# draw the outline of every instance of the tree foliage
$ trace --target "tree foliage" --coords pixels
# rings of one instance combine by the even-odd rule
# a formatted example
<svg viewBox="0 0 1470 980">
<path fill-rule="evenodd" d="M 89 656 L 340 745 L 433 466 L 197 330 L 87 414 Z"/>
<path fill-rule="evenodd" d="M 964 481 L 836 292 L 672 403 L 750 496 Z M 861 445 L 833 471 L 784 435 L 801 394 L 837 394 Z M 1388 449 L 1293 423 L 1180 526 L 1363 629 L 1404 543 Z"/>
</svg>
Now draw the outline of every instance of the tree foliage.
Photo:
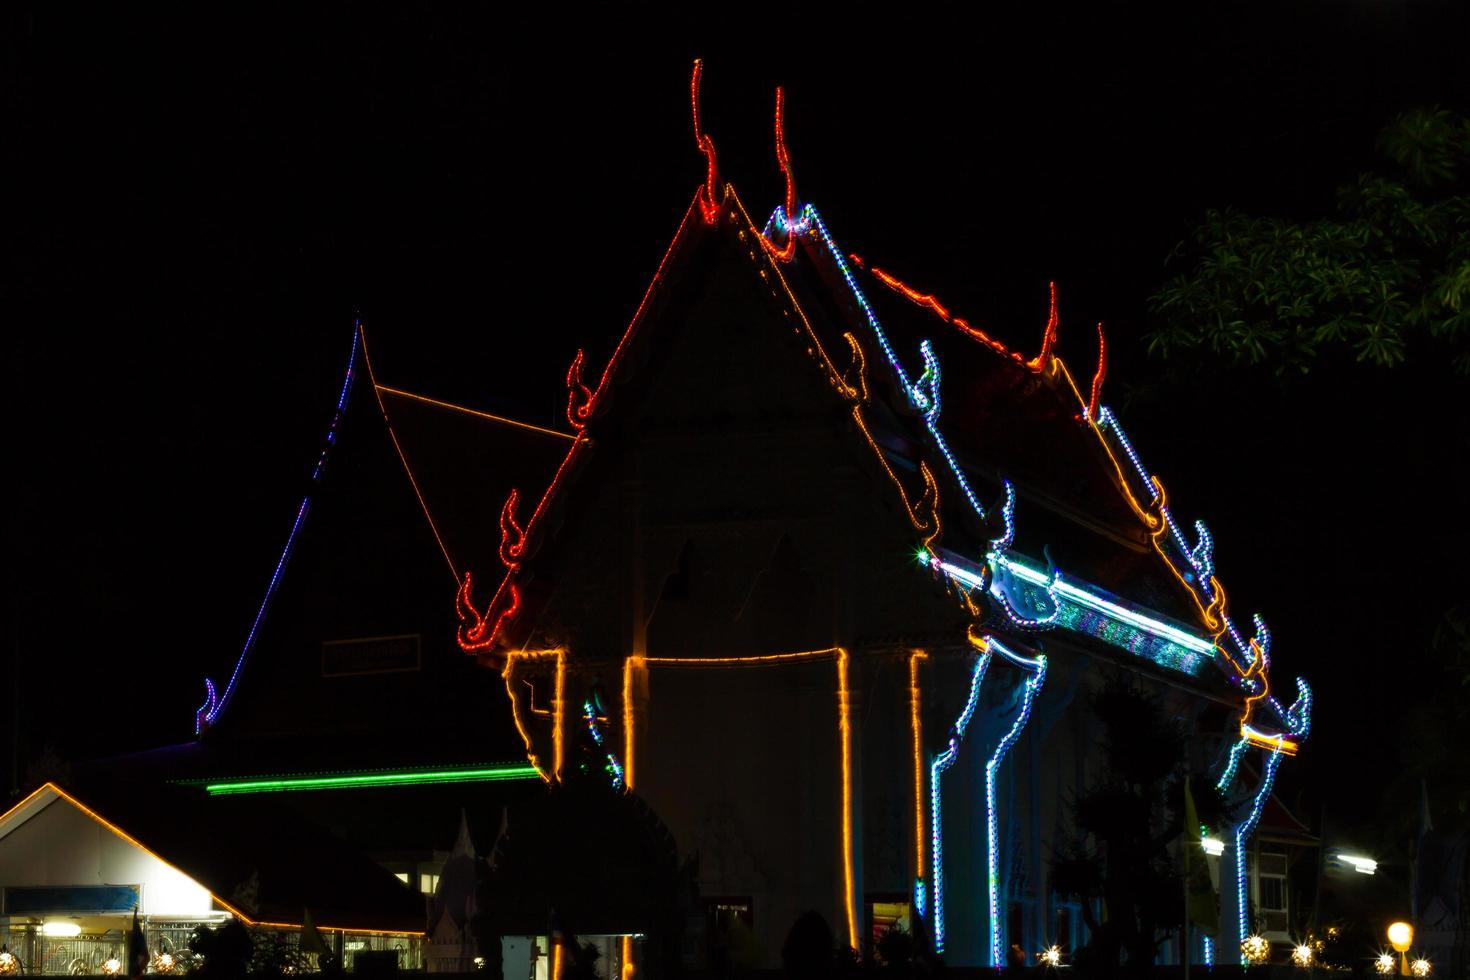
<svg viewBox="0 0 1470 980">
<path fill-rule="evenodd" d="M 1131 971 L 1148 972 L 1160 945 L 1183 924 L 1183 883 L 1173 855 L 1183 830 L 1182 811 L 1186 734 L 1179 722 L 1168 716 L 1158 697 L 1116 677 L 1092 698 L 1092 712 L 1101 728 L 1103 767 L 1095 781 L 1072 802 L 1078 836 L 1059 850 L 1052 860 L 1052 887 L 1060 894 L 1080 898 L 1090 935 L 1087 947 L 1077 953 L 1075 964 L 1109 976 L 1125 962 Z M 1221 819 L 1223 806 L 1208 781 L 1191 782 L 1201 819 L 1213 825 Z M 1093 902 L 1099 899 L 1104 915 L 1096 916 Z"/>
<path fill-rule="evenodd" d="M 1148 349 L 1165 356 L 1192 349 L 1210 352 L 1236 364 L 1270 363 L 1278 372 L 1305 371 L 1323 355 L 1344 352 L 1361 361 L 1388 368 L 1403 361 L 1409 346 L 1423 344 L 1442 351 L 1460 373 L 1470 373 L 1470 119 L 1438 108 L 1405 112 L 1381 132 L 1378 145 L 1387 165 L 1382 173 L 1364 173 L 1339 189 L 1333 214 L 1306 221 L 1249 215 L 1233 208 L 1212 210 L 1175 256 L 1187 266 L 1149 299 L 1154 322 Z"/>
</svg>

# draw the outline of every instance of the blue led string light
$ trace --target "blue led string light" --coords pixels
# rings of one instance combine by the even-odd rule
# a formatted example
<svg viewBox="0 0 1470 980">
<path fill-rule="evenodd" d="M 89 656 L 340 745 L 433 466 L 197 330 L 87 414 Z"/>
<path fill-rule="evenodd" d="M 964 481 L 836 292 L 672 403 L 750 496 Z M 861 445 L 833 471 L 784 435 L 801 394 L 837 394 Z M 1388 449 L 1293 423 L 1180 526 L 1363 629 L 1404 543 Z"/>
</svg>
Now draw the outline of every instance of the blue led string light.
<svg viewBox="0 0 1470 980">
<path fill-rule="evenodd" d="M 1014 490 L 1006 481 L 1006 531 L 986 556 L 994 569 L 1005 565 L 1016 577 L 1033 585 L 1045 584 L 1052 601 L 1050 613 L 1035 620 L 1019 615 L 994 583 L 941 561 L 940 566 L 961 584 L 983 589 L 1000 600 L 996 603 L 1015 625 L 1046 625 L 1057 621 L 1137 652 L 1139 632 L 1165 647 L 1151 656 L 1157 662 L 1195 674 L 1204 656 L 1217 654 L 1215 644 L 1128 609 L 1060 579 L 1059 575 L 1036 581 L 1040 573 L 1005 556 L 1011 542 Z M 911 381 L 846 261 L 814 206 L 807 204 L 798 222 L 789 222 L 783 208 L 775 209 L 765 233 L 778 225 L 791 235 L 815 229 L 888 359 L 908 400 L 923 416 L 925 424 L 974 512 L 983 519 L 987 515 L 938 427 L 940 370 L 931 345 L 926 341 L 919 346 L 925 369 L 918 381 Z M 1210 605 L 1218 600 L 1214 584 L 1214 540 L 1204 522 L 1195 521 L 1195 543 L 1187 541 L 1151 476 L 1110 408 L 1101 407 L 1096 421 L 1099 431 L 1110 432 L 1125 454 L 1151 502 L 1157 505 L 1168 537 L 1190 571 L 1183 577 Z M 1221 625 L 1248 672 L 1264 671 L 1269 667 L 1270 633 L 1261 617 L 1254 616 L 1255 637 L 1246 641 L 1231 618 L 1221 610 Z M 1304 698 L 1285 713 L 1274 697 L 1265 701 L 1298 739 L 1305 736 L 1310 712 L 1309 693 L 1299 679 Z M 942 948 L 942 868 L 935 861 L 934 902 L 937 948 Z M 1229 787 L 1248 741 L 1243 739 L 1232 748 L 1220 786 Z M 992 890 L 992 961 L 999 965 L 997 898 Z M 1283 754 L 1277 747 L 1267 765 L 1271 780 Z M 1098 621 L 1077 609 L 1078 605 L 1105 618 L 1106 626 L 1097 629 Z M 937 771 L 931 769 L 931 782 L 936 803 L 934 824 L 937 829 Z M 1248 692 L 1263 681 L 1236 678 Z M 1066 616 L 1060 596 L 1072 601 Z M 1028 687 L 1026 713 L 1035 691 Z M 1259 813 L 1255 812 L 1247 823 L 1252 830 Z M 1119 636 L 1121 625 L 1136 632 Z M 1045 675 L 1043 659 L 1036 681 Z M 1257 732 L 1258 739 L 1274 737 Z"/>
<path fill-rule="evenodd" d="M 588 730 L 594 742 L 605 754 L 607 761 L 606 768 L 611 778 L 613 788 L 617 791 L 622 791 L 625 785 L 624 770 L 612 752 L 606 747 L 604 735 L 598 723 L 598 716 L 591 700 L 585 700 L 584 705 L 584 716 Z"/>
<path fill-rule="evenodd" d="M 252 649 L 260 628 L 273 599 L 311 505 L 311 489 L 302 500 L 282 552 L 275 566 L 264 597 L 258 609 L 228 682 L 218 698 L 213 681 L 206 677 L 206 700 L 195 713 L 196 736 L 206 727 L 213 724 L 229 703 L 244 665 Z M 355 369 L 361 329 L 360 323 L 355 323 L 348 366 L 339 396 L 323 446 L 312 471 L 310 485 L 313 490 L 323 474 L 330 449 L 335 445 L 341 420 L 350 395 Z"/>
<path fill-rule="evenodd" d="M 1021 694 L 1022 703 L 1016 719 L 986 763 L 985 780 L 987 819 L 987 882 L 989 909 L 990 965 L 996 967 L 1004 966 L 1000 921 L 999 896 L 999 846 L 995 783 L 998 770 L 1006 755 L 1029 720 L 1036 695 L 1044 683 L 1047 669 L 1047 660 L 1043 654 L 1033 659 L 1021 657 L 992 639 L 991 646 L 1011 663 L 1032 673 L 1024 682 Z"/>
<path fill-rule="evenodd" d="M 947 748 L 931 762 L 930 770 L 931 797 L 932 897 L 933 919 L 932 928 L 936 953 L 944 952 L 945 936 L 943 857 L 940 802 L 941 798 L 940 788 L 941 775 L 951 767 L 957 755 L 959 743 L 963 738 L 973 716 L 984 677 L 992 658 L 990 650 L 985 648 L 974 662 L 967 699 L 954 725 L 950 730 Z"/>
<path fill-rule="evenodd" d="M 1233 836 L 1235 847 L 1232 859 L 1234 863 L 1238 941 L 1242 943 L 1249 934 L 1249 923 L 1247 913 L 1247 883 L 1244 847 L 1255 830 L 1274 783 L 1277 770 L 1285 754 L 1279 750 L 1267 750 L 1267 758 L 1261 781 L 1254 794 L 1248 816 L 1234 827 Z M 1299 740 L 1304 739 L 1310 732 L 1312 704 L 1312 693 L 1308 684 L 1301 678 L 1297 678 L 1298 699 L 1283 713 L 1290 735 Z M 1217 787 L 1223 792 L 1235 775 L 1246 741 L 1243 739 L 1232 747 L 1230 759 Z"/>
<path fill-rule="evenodd" d="M 1051 591 L 1044 591 L 1050 580 L 1046 572 L 1031 567 L 1015 558 L 992 553 L 988 556 L 993 566 L 1014 577 L 1023 593 L 1024 604 L 1044 614 L 1047 607 L 1057 610 L 1053 623 L 1093 637 L 1147 659 L 1163 667 L 1201 677 L 1213 661 L 1214 646 L 1210 641 L 1102 597 L 1089 589 L 1058 576 Z M 968 589 L 979 588 L 984 575 L 953 562 L 942 560 L 936 563 L 926 552 L 916 556 L 923 565 L 935 564 L 962 587 Z M 1001 588 L 1000 582 L 992 580 L 989 593 L 993 595 Z"/>
</svg>

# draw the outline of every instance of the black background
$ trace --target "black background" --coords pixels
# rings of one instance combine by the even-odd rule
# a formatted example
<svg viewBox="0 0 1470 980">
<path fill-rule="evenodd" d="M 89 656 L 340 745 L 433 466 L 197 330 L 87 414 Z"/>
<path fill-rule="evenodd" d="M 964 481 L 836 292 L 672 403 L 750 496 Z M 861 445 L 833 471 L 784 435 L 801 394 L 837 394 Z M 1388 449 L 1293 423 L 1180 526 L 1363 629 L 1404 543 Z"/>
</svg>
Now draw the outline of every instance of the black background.
<svg viewBox="0 0 1470 980">
<path fill-rule="evenodd" d="M 1381 372 L 1335 361 L 1282 388 L 1266 374 L 1221 372 L 1206 385 L 1160 388 L 1161 363 L 1143 355 L 1144 298 L 1164 280 L 1166 256 L 1211 205 L 1306 217 L 1329 208 L 1334 186 L 1374 161 L 1373 135 L 1394 113 L 1415 105 L 1467 106 L 1465 5 L 1390 0 L 1296 3 L 1093 4 L 1039 11 L 1031 4 L 780 7 L 701 5 L 698 14 L 637 5 L 304 5 L 271 11 L 11 9 L 4 16 L 5 327 L 8 614 L 1 690 L 17 706 L 20 768 L 48 748 L 69 759 L 188 739 L 204 678 L 232 664 L 291 521 L 327 421 L 360 312 L 382 381 L 533 421 L 558 423 L 571 353 L 586 345 L 594 376 L 637 301 L 704 171 L 689 128 L 688 73 L 695 55 L 707 59 L 703 114 L 723 170 L 758 214 L 781 194 L 769 130 L 774 84 L 788 86 L 788 137 L 802 198 L 818 204 L 838 239 L 1026 350 L 1040 337 L 1048 279 L 1061 286 L 1063 356 L 1091 365 L 1095 320 L 1107 320 L 1114 356 L 1106 390 L 1183 518 L 1209 520 L 1238 615 L 1260 608 L 1274 627 L 1278 687 L 1302 672 L 1319 691 L 1316 733 L 1291 779 L 1341 810 L 1371 820 L 1384 800 L 1379 775 L 1400 767 L 1398 722 L 1421 695 L 1415 675 L 1435 619 L 1458 597 L 1466 481 L 1459 383 L 1437 362 Z"/>
</svg>

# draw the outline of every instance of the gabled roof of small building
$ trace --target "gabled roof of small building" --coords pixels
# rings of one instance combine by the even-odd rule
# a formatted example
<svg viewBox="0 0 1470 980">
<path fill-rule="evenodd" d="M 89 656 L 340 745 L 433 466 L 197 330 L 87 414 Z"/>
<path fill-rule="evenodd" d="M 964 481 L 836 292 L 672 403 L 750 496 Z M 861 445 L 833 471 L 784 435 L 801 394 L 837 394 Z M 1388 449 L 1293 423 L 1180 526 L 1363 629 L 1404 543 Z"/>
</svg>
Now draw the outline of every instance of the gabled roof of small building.
<svg viewBox="0 0 1470 980">
<path fill-rule="evenodd" d="M 95 778 L 65 786 L 46 782 L 0 817 L 0 847 L 5 837 L 51 806 L 72 806 L 115 835 L 185 875 L 209 892 L 216 904 L 249 924 L 299 928 L 306 910 L 320 928 L 419 934 L 424 930 L 424 900 L 375 863 L 288 810 L 257 798 L 213 798 L 200 791 L 159 785 Z"/>
</svg>

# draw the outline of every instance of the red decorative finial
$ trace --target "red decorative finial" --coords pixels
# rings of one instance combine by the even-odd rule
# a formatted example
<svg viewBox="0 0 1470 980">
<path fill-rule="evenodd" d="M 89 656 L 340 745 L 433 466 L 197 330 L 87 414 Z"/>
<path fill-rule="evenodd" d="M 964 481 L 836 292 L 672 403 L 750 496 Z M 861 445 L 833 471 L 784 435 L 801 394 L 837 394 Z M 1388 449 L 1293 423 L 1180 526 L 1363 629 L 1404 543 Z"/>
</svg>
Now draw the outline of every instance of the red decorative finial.
<svg viewBox="0 0 1470 980">
<path fill-rule="evenodd" d="M 500 632 L 507 622 L 516 616 L 520 607 L 520 595 L 518 587 L 512 582 L 508 582 L 503 586 L 506 602 L 502 605 L 500 601 L 502 595 L 498 593 L 482 616 L 474 605 L 472 595 L 472 576 L 466 571 L 463 583 L 456 596 L 456 604 L 460 623 L 457 633 L 457 642 L 466 653 L 477 653 L 492 649 L 497 645 Z"/>
<path fill-rule="evenodd" d="M 796 188 L 788 150 L 785 142 L 784 111 L 784 89 L 778 85 L 776 90 L 775 125 L 775 141 L 778 164 L 785 178 L 786 186 L 784 205 L 786 220 L 789 226 L 797 221 L 797 207 Z"/>
<path fill-rule="evenodd" d="M 698 149 L 706 156 L 707 168 L 705 183 L 700 192 L 699 205 L 705 223 L 713 225 L 718 221 L 720 205 L 717 192 L 717 175 L 716 150 L 712 138 L 702 130 L 700 120 L 700 87 L 703 69 L 702 59 L 694 59 L 691 82 L 691 101 L 694 133 Z"/>
<path fill-rule="evenodd" d="M 1039 371 L 1046 365 L 1051 355 L 1056 342 L 1059 323 L 1059 318 L 1056 283 L 1052 281 L 1049 285 L 1050 296 L 1048 321 L 1043 336 L 1041 349 L 1037 356 L 1026 365 L 1033 370 Z"/>
<path fill-rule="evenodd" d="M 1103 323 L 1099 322 L 1097 326 L 1098 334 L 1098 358 L 1096 370 L 1092 382 L 1086 417 L 1089 422 L 1097 423 L 1098 415 L 1101 388 L 1106 374 L 1107 360 L 1107 348 Z"/>
<path fill-rule="evenodd" d="M 500 559 L 508 571 L 516 571 L 525 548 L 525 535 L 523 527 L 516 520 L 515 511 L 518 504 L 519 495 L 517 489 L 512 489 L 503 505 L 499 520 L 501 535 L 499 554 Z"/>
<path fill-rule="evenodd" d="M 582 381 L 582 369 L 586 353 L 579 348 L 569 368 L 566 380 L 568 391 L 567 418 L 572 428 L 579 432 L 583 430 L 592 412 L 592 393 Z"/>
<path fill-rule="evenodd" d="M 784 246 L 779 249 L 763 235 L 762 242 L 770 253 L 781 261 L 788 261 L 794 256 L 796 239 L 795 226 L 798 220 L 796 188 L 789 153 L 785 142 L 784 121 L 784 89 L 778 85 L 776 93 L 774 131 L 777 162 L 785 178 L 786 187 L 783 208 L 786 238 Z"/>
</svg>

